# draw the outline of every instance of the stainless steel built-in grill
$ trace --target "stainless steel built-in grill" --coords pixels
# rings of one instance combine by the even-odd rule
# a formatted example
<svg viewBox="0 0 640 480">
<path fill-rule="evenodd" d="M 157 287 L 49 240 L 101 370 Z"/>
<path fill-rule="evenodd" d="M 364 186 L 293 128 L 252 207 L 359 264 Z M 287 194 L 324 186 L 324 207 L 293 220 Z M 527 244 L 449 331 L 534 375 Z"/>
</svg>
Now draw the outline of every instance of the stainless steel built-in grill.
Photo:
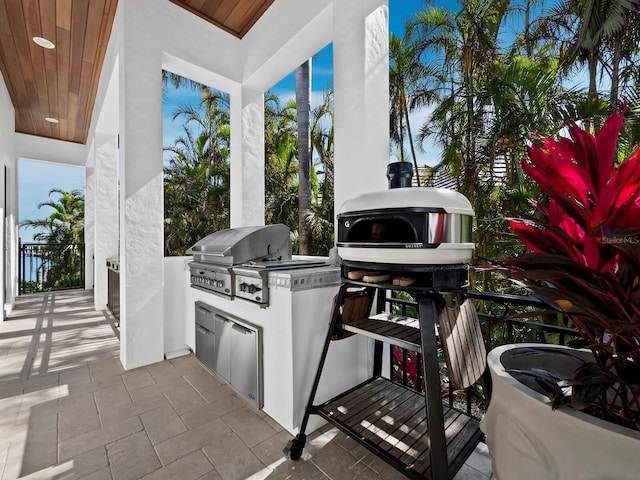
<svg viewBox="0 0 640 480">
<path fill-rule="evenodd" d="M 285 224 L 233 228 L 215 232 L 200 240 L 186 252 L 194 255 L 194 261 L 190 263 L 191 281 L 190 286 L 233 298 L 237 297 L 257 303 L 263 306 L 268 306 L 269 302 L 268 271 L 273 270 L 291 269 L 324 265 L 323 261 L 292 259 L 292 248 L 290 238 L 290 230 Z"/>
</svg>

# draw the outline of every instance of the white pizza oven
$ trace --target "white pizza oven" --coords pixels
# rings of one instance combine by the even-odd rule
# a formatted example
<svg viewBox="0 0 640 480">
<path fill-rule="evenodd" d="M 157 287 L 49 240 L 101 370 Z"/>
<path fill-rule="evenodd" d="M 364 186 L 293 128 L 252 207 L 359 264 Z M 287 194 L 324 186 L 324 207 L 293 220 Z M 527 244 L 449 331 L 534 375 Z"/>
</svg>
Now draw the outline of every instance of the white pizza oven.
<svg viewBox="0 0 640 480">
<path fill-rule="evenodd" d="M 471 236 L 474 212 L 468 199 L 460 193 L 448 189 L 426 188 L 391 188 L 387 190 L 369 193 L 352 198 L 343 204 L 338 215 L 338 236 L 337 241 L 338 253 L 343 260 L 367 263 L 380 263 L 402 265 L 441 265 L 462 264 L 471 257 L 474 246 Z"/>
</svg>

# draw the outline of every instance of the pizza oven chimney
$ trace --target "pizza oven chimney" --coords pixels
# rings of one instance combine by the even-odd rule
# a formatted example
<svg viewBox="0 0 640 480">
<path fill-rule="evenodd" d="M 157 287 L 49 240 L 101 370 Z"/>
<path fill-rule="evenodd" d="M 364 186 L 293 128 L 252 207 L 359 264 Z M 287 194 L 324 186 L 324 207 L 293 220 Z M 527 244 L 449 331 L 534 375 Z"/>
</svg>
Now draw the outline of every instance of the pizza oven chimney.
<svg viewBox="0 0 640 480">
<path fill-rule="evenodd" d="M 395 162 L 388 164 L 387 170 L 388 186 L 389 189 L 412 187 L 413 167 L 411 162 L 402 162 Z"/>
</svg>

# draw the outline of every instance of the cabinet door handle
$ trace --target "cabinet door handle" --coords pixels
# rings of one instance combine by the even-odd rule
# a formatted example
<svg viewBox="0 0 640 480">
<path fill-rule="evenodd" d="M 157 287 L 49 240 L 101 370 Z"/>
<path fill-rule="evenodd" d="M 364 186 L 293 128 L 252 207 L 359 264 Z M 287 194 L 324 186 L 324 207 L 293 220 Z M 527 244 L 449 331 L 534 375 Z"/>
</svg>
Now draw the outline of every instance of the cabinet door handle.
<svg viewBox="0 0 640 480">
<path fill-rule="evenodd" d="M 199 333 L 205 335 L 212 334 L 214 333 L 206 329 L 199 325 L 196 326 L 196 331 Z"/>
<path fill-rule="evenodd" d="M 249 334 L 254 333 L 254 331 L 241 325 L 234 323 L 232 328 L 244 334 Z"/>
</svg>

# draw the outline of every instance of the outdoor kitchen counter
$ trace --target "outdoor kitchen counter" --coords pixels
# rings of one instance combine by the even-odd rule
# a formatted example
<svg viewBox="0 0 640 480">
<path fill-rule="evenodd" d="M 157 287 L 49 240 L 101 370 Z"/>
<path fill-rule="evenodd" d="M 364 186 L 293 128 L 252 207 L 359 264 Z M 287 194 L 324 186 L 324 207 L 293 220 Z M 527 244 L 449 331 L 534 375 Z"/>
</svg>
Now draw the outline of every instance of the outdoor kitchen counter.
<svg viewBox="0 0 640 480">
<path fill-rule="evenodd" d="M 295 435 L 301 422 L 328 329 L 333 301 L 340 285 L 340 268 L 331 266 L 270 271 L 268 277 L 270 304 L 265 308 L 241 298 L 232 299 L 196 288 L 187 288 L 186 299 L 186 344 L 195 351 L 195 302 L 200 301 L 243 321 L 262 329 L 263 401 L 263 410 L 289 432 Z M 356 336 L 331 343 L 332 354 L 327 360 L 316 398 L 328 399 L 366 380 L 370 374 L 371 355 L 369 342 L 361 337 Z M 318 417 L 308 432 L 324 423 Z M 189 285 L 189 272 L 185 272 L 185 283 Z"/>
</svg>

